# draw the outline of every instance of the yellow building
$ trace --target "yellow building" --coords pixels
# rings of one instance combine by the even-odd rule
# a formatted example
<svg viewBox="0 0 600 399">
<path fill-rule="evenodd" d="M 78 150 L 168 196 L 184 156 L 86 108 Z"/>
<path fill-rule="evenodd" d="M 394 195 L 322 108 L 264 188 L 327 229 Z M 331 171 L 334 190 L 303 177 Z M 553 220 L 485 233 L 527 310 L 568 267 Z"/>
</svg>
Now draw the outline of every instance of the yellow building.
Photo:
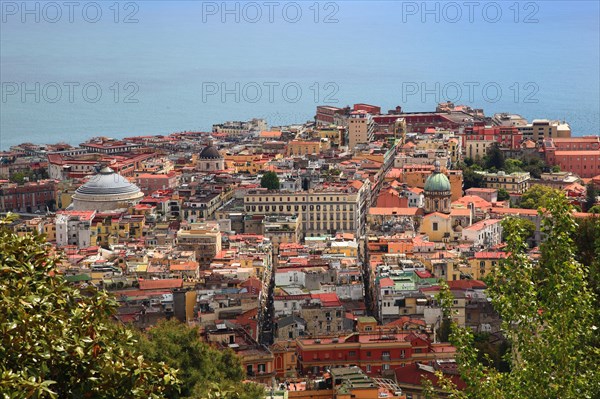
<svg viewBox="0 0 600 399">
<path fill-rule="evenodd" d="M 343 144 L 343 135 L 344 129 L 333 125 L 326 128 L 320 128 L 316 129 L 313 133 L 313 138 L 323 139 L 327 139 L 331 145 L 339 146 Z"/>
<path fill-rule="evenodd" d="M 356 241 L 332 241 L 330 247 L 324 252 L 331 254 L 340 254 L 346 256 L 344 257 L 349 257 L 356 258 L 358 250 L 358 245 Z"/>
<path fill-rule="evenodd" d="M 142 238 L 143 230 L 145 223 L 145 217 L 142 215 L 118 215 L 108 214 L 106 215 L 96 215 L 96 222 L 91 228 L 97 232 L 91 236 L 93 241 L 95 237 L 96 243 L 91 242 L 90 245 L 99 245 L 104 247 Z"/>
<path fill-rule="evenodd" d="M 507 253 L 503 252 L 495 251 L 486 252 L 488 251 L 484 251 L 480 252 L 476 252 L 473 257 L 469 258 L 470 272 L 471 277 L 476 280 L 481 280 L 487 276 L 492 270 L 496 268 L 501 260 L 507 258 Z"/>
<path fill-rule="evenodd" d="M 46 239 L 48 242 L 52 242 L 56 241 L 56 226 L 54 222 L 50 221 L 44 224 L 44 234 L 46 235 Z"/>
<path fill-rule="evenodd" d="M 315 155 L 320 153 L 325 145 L 323 141 L 308 141 L 292 140 L 287 144 L 286 153 L 287 156 Z"/>
<path fill-rule="evenodd" d="M 424 216 L 420 228 L 420 233 L 425 234 L 429 237 L 429 241 L 436 242 L 452 242 L 459 241 L 462 237 L 462 233 L 463 227 L 470 225 L 471 219 L 470 210 L 466 209 L 452 209 L 449 215 L 447 214 L 436 212 Z"/>
<path fill-rule="evenodd" d="M 447 144 L 448 148 L 448 152 L 453 163 L 454 164 L 460 160 L 462 158 L 461 149 L 458 138 L 452 138 L 450 139 L 449 139 Z"/>
<path fill-rule="evenodd" d="M 495 142 L 496 144 L 496 140 L 467 140 L 465 147 L 465 157 L 475 160 L 479 159 L 483 159 L 486 155 L 488 151 Z"/>
<path fill-rule="evenodd" d="M 37 217 L 32 219 L 20 221 L 15 227 L 15 231 L 18 236 L 22 237 L 26 235 L 35 233 L 40 234 L 44 233 L 46 221 L 42 217 Z"/>
<path fill-rule="evenodd" d="M 252 154 L 248 155 L 242 155 L 228 154 L 224 156 L 225 162 L 228 169 L 234 169 L 236 172 L 243 173 L 257 174 L 261 170 L 264 163 L 260 162 L 262 159 L 262 155 L 256 155 Z"/>
</svg>

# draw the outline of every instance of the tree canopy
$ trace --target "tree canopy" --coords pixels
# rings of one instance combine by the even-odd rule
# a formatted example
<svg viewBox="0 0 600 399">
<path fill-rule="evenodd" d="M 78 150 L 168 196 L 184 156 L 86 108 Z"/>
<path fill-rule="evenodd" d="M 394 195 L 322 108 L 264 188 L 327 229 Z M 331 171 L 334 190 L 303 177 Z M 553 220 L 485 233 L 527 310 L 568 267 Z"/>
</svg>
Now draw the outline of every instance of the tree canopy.
<svg viewBox="0 0 600 399">
<path fill-rule="evenodd" d="M 537 209 L 541 207 L 545 207 L 547 202 L 551 199 L 562 194 L 561 192 L 557 190 L 547 186 L 537 184 L 532 186 L 522 195 L 520 203 L 520 208 L 531 209 Z"/>
<path fill-rule="evenodd" d="M 597 198 L 600 193 L 599 192 L 596 188 L 594 184 L 588 184 L 586 187 L 586 201 L 585 206 L 587 211 L 588 211 L 594 207 Z"/>
<path fill-rule="evenodd" d="M 232 350 L 220 351 L 201 341 L 198 328 L 188 326 L 175 320 L 161 322 L 148 330 L 146 334 L 141 334 L 138 340 L 140 352 L 149 359 L 156 362 L 163 362 L 179 370 L 179 377 L 182 383 L 180 395 L 171 397 L 192 398 L 203 398 L 211 395 L 214 391 L 225 392 L 225 397 L 234 397 L 242 399 L 255 399 L 261 397 L 264 392 L 263 388 L 256 384 L 242 382 L 245 375 L 239 359 Z"/>
<path fill-rule="evenodd" d="M 275 172 L 269 171 L 264 174 L 261 179 L 261 187 L 266 188 L 272 190 L 278 190 L 280 187 L 280 182 L 278 176 Z"/>
<path fill-rule="evenodd" d="M 484 158 L 484 164 L 487 170 L 493 168 L 497 170 L 502 170 L 505 165 L 505 158 L 500 147 L 498 143 L 494 143 L 488 150 L 486 155 Z"/>
<path fill-rule="evenodd" d="M 20 237 L 5 227 L 0 225 L 0 368 L 0 390 L 5 398 L 156 398 L 175 394 L 178 389 L 178 378 L 175 370 L 161 363 L 150 362 L 136 350 L 136 344 L 133 333 L 110 319 L 116 312 L 117 302 L 108 294 L 91 287 L 80 289 L 73 287 L 62 278 L 54 275 L 58 259 L 49 253 L 50 248 L 42 236 L 28 234 Z"/>
<path fill-rule="evenodd" d="M 508 192 L 504 188 L 500 188 L 499 190 L 498 188 L 497 198 L 499 201 L 503 201 L 511 199 L 510 198 L 510 196 Z"/>
<path fill-rule="evenodd" d="M 598 313 L 595 296 L 588 284 L 588 269 L 575 259 L 576 248 L 572 236 L 577 226 L 572 214 L 572 209 L 563 193 L 549 198 L 545 205 L 547 210 L 542 222 L 546 240 L 540 247 L 541 258 L 535 262 L 526 254 L 522 219 L 506 218 L 502 225 L 507 233 L 507 249 L 510 254 L 491 274 L 488 280 L 488 294 L 502 321 L 502 330 L 512 348 L 504 358 L 510 366 L 510 371 L 502 372 L 482 364 L 478 358 L 478 350 L 473 346 L 473 332 L 453 324 L 450 341 L 458 348 L 456 358 L 461 376 L 467 386 L 464 391 L 458 391 L 449 380 L 439 374 L 443 386 L 455 398 L 503 399 L 510 398 L 557 398 L 572 399 L 600 397 L 600 374 L 597 366 L 600 362 L 597 327 Z M 443 307 L 444 317 L 451 317 L 452 298 L 447 285 L 443 286 L 438 298 Z"/>
</svg>

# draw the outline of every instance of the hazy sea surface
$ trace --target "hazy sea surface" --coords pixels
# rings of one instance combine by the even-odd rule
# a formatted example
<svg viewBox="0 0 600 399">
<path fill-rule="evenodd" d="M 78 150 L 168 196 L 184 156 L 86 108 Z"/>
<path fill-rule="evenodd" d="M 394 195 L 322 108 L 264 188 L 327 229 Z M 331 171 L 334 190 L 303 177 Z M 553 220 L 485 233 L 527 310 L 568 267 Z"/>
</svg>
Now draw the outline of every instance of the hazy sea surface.
<svg viewBox="0 0 600 399">
<path fill-rule="evenodd" d="M 478 2 L 472 11 L 461 2 L 394 2 L 390 1 L 286 2 L 207 2 L 195 1 L 77 2 L 73 12 L 61 2 L 1 2 L 0 37 L 0 149 L 23 142 L 50 143 L 61 141 L 78 144 L 95 135 L 118 137 L 195 130 L 210 130 L 212 123 L 261 117 L 273 125 L 302 122 L 312 118 L 317 104 L 341 106 L 362 102 L 380 105 L 385 111 L 399 105 L 408 111 L 434 110 L 437 102 L 448 99 L 482 109 L 489 115 L 498 112 L 516 112 L 531 120 L 535 118 L 563 119 L 569 122 L 575 135 L 600 134 L 600 10 L 598 1 Z"/>
</svg>

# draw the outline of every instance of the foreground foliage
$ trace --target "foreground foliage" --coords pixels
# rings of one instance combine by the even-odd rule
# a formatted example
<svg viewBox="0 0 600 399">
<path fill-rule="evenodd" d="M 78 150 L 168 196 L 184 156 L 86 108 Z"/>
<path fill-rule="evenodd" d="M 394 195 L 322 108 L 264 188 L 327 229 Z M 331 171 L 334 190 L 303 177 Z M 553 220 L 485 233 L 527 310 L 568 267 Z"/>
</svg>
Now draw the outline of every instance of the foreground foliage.
<svg viewBox="0 0 600 399">
<path fill-rule="evenodd" d="M 594 323 L 598 315 L 596 299 L 588 284 L 588 269 L 575 259 L 575 247 L 572 237 L 577 225 L 572 216 L 572 208 L 562 194 L 546 197 L 544 206 L 548 209 L 543 221 L 543 229 L 547 239 L 540 247 L 541 257 L 537 263 L 532 262 L 526 254 L 527 246 L 523 237 L 527 235 L 521 219 L 506 219 L 503 224 L 506 231 L 509 256 L 492 274 L 488 282 L 488 293 L 501 317 L 503 332 L 510 344 L 511 349 L 504 358 L 510 367 L 510 372 L 500 372 L 493 368 L 484 366 L 478 359 L 478 351 L 473 344 L 473 332 L 452 325 L 451 342 L 458 348 L 457 359 L 461 376 L 467 385 L 466 391 L 458 391 L 448 379 L 442 378 L 442 384 L 453 398 L 507 399 L 512 398 L 556 398 L 575 399 L 600 397 L 600 374 L 597 369 L 600 362 L 600 350 L 598 346 L 598 330 Z M 451 318 L 452 297 L 446 284 L 439 296 L 446 318 Z"/>
<path fill-rule="evenodd" d="M 216 397 L 247 399 L 255 399 L 264 396 L 264 390 L 261 386 L 251 383 L 243 383 L 242 381 L 245 376 L 240 360 L 232 350 L 220 351 L 200 341 L 199 329 L 195 327 L 190 327 L 175 320 L 161 322 L 139 337 L 139 350 L 148 358 L 154 361 L 163 362 L 174 368 L 180 370 L 179 375 L 182 382 L 180 395 L 170 397 L 193 398 Z"/>
<path fill-rule="evenodd" d="M 130 331 L 110 320 L 116 311 L 117 303 L 110 295 L 92 288 L 77 290 L 62 278 L 52 276 L 58 259 L 49 255 L 49 247 L 41 236 L 27 235 L 20 237 L 0 225 L 0 337 L 0 392 L 4 398 L 154 398 L 175 394 L 179 388 L 176 371 L 164 364 L 148 362 L 137 350 L 134 336 Z"/>
</svg>

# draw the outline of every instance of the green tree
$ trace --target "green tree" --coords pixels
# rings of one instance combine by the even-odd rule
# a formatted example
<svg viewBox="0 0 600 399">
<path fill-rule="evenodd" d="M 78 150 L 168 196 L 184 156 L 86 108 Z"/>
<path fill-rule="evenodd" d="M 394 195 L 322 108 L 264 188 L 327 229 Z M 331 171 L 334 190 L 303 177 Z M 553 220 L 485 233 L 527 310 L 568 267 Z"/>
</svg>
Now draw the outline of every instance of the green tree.
<svg viewBox="0 0 600 399">
<path fill-rule="evenodd" d="M 175 320 L 161 322 L 148 330 L 146 334 L 140 334 L 139 341 L 139 350 L 149 359 L 156 362 L 163 362 L 172 367 L 179 370 L 179 376 L 182 382 L 180 396 L 172 397 L 191 398 L 202 398 L 221 395 L 221 397 L 247 399 L 254 399 L 260 397 L 264 394 L 264 389 L 256 384 L 246 384 L 242 383 L 245 374 L 240 361 L 236 354 L 231 350 L 220 351 L 201 341 L 198 327 L 190 327 Z"/>
<path fill-rule="evenodd" d="M 535 223 L 528 219 L 521 219 L 521 226 L 520 233 L 522 234 L 521 239 L 525 242 L 529 244 L 534 244 L 535 235 L 537 228 Z M 505 241 L 507 240 L 510 232 L 509 230 L 504 230 L 503 228 L 502 235 L 502 240 Z"/>
<path fill-rule="evenodd" d="M 597 197 L 598 197 L 599 193 L 594 184 L 591 183 L 587 185 L 586 190 L 586 202 L 585 207 L 588 211 L 595 205 Z"/>
<path fill-rule="evenodd" d="M 504 170 L 505 172 L 509 174 L 515 172 L 520 172 L 524 171 L 522 169 L 523 163 L 521 160 L 509 158 L 505 161 Z"/>
<path fill-rule="evenodd" d="M 492 271 L 488 284 L 488 293 L 502 320 L 502 329 L 512 347 L 505 357 L 510 366 L 510 372 L 500 372 L 479 362 L 472 331 L 452 324 L 451 342 L 457 347 L 457 359 L 460 374 L 467 386 L 463 392 L 458 391 L 449 380 L 440 375 L 443 381 L 442 385 L 456 398 L 504 399 L 513 398 L 559 398 L 563 399 L 600 398 L 600 373 L 597 366 L 600 361 L 600 348 L 597 344 L 597 328 L 593 324 L 598 315 L 594 294 L 587 284 L 587 269 L 575 259 L 575 246 L 571 237 L 577 227 L 572 214 L 572 208 L 564 195 L 560 194 L 549 198 L 546 204 L 547 213 L 543 215 L 543 231 L 548 239 L 540 246 L 541 257 L 537 263 L 527 255 L 527 247 L 524 238 L 522 218 L 507 218 L 502 225 L 508 233 L 507 248 L 510 256 Z M 449 288 L 444 284 L 439 296 L 444 297 Z"/>
<path fill-rule="evenodd" d="M 261 179 L 261 187 L 266 188 L 272 190 L 278 190 L 280 187 L 280 182 L 278 177 L 276 173 L 275 172 L 269 171 L 264 174 Z"/>
<path fill-rule="evenodd" d="M 498 189 L 497 199 L 500 201 L 503 201 L 510 200 L 510 196 L 508 192 L 503 188 L 499 188 L 501 189 Z"/>
<path fill-rule="evenodd" d="M 595 205 L 588 209 L 588 211 L 589 213 L 598 214 L 600 213 L 600 205 Z"/>
<path fill-rule="evenodd" d="M 463 186 L 465 190 L 473 187 L 478 188 L 482 187 L 483 183 L 483 176 L 480 174 L 475 172 L 474 168 L 463 166 L 462 170 L 463 172 Z"/>
<path fill-rule="evenodd" d="M 176 371 L 163 364 L 149 362 L 136 349 L 133 333 L 110 319 L 116 312 L 117 304 L 113 297 L 92 287 L 77 289 L 55 274 L 59 259 L 49 254 L 50 248 L 42 236 L 36 235 L 17 236 L 5 226 L 10 222 L 5 219 L 0 224 L 0 332 L 0 391 L 6 398 L 156 398 L 174 394 L 179 388 Z"/>
<path fill-rule="evenodd" d="M 541 207 L 545 207 L 548 200 L 554 197 L 561 195 L 562 193 L 559 191 L 550 187 L 536 184 L 531 187 L 522 195 L 520 205 L 521 208 L 530 209 L 537 209 Z"/>
<path fill-rule="evenodd" d="M 532 178 L 540 178 L 542 172 L 549 170 L 549 168 L 546 163 L 542 160 L 538 158 L 532 158 L 523 163 L 521 167 L 524 172 L 529 172 Z"/>
<path fill-rule="evenodd" d="M 489 148 L 484 160 L 485 166 L 487 169 L 496 168 L 496 170 L 503 170 L 505 165 L 505 160 L 504 155 L 500 147 L 496 142 Z"/>
<path fill-rule="evenodd" d="M 595 292 L 596 296 L 600 296 L 600 216 L 594 214 L 592 216 L 578 220 L 578 228 L 574 231 L 573 238 L 576 248 L 576 256 L 577 260 L 590 269 L 589 276 L 589 284 L 591 288 Z"/>
</svg>

